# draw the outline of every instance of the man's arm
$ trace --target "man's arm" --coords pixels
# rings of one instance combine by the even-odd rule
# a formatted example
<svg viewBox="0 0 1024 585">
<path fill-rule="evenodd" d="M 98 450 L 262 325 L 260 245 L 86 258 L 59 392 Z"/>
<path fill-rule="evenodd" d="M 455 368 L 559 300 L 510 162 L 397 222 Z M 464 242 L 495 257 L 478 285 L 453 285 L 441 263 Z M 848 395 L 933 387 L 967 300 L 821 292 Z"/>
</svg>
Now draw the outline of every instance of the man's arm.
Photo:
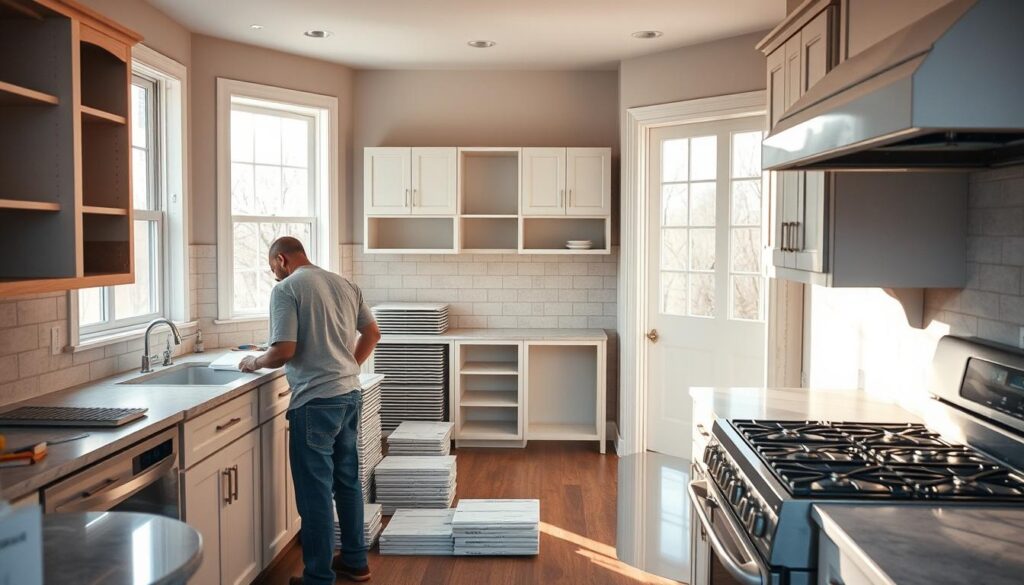
<svg viewBox="0 0 1024 585">
<path fill-rule="evenodd" d="M 355 359 L 360 366 L 367 360 L 378 343 L 381 338 L 381 333 L 376 322 L 371 320 L 368 324 L 359 329 L 360 335 L 353 353 Z"/>
</svg>

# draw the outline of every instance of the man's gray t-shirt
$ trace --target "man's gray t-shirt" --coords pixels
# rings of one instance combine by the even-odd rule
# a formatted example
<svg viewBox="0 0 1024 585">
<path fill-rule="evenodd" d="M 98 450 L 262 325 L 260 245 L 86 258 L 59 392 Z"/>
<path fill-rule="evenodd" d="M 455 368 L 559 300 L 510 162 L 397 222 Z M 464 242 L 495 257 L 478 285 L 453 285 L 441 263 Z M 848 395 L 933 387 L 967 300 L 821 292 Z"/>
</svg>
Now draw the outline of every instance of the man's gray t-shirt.
<svg viewBox="0 0 1024 585">
<path fill-rule="evenodd" d="M 348 393 L 359 388 L 359 366 L 352 353 L 358 336 L 358 330 L 375 321 L 372 313 L 364 301 L 361 290 L 353 283 L 339 275 L 308 264 L 299 268 L 272 289 L 270 305 L 270 329 L 269 344 L 291 341 L 297 343 L 295 355 L 285 366 L 286 375 L 292 391 L 289 409 L 298 408 L 313 399 L 330 397 Z"/>
</svg>

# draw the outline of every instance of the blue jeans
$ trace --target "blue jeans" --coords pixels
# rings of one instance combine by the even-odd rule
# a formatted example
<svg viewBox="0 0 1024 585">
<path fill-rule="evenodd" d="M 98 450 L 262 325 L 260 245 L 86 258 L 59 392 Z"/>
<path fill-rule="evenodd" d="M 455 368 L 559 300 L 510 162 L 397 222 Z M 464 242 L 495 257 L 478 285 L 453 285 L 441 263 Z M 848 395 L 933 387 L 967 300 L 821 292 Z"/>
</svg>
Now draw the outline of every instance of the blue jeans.
<svg viewBox="0 0 1024 585">
<path fill-rule="evenodd" d="M 342 562 L 348 566 L 358 568 L 367 566 L 367 548 L 364 539 L 364 506 L 358 469 L 357 438 L 361 407 L 361 392 L 357 390 L 340 396 L 316 399 L 286 413 L 290 424 L 290 458 L 297 508 L 302 520 L 301 537 L 304 566 L 304 585 L 332 585 L 336 578 L 331 566 L 334 548 L 334 538 L 332 505 L 336 505 L 341 530 Z"/>
</svg>

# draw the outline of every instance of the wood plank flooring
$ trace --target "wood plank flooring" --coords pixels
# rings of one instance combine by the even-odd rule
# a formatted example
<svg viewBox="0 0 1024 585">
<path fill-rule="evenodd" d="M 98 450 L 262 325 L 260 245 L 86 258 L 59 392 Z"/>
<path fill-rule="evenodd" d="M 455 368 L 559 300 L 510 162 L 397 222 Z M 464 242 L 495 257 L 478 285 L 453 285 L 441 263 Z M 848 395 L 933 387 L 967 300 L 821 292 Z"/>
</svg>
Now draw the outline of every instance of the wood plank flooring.
<svg viewBox="0 0 1024 585">
<path fill-rule="evenodd" d="M 456 449 L 458 473 L 457 497 L 466 498 L 539 498 L 542 513 L 540 556 L 525 558 L 497 557 L 413 557 L 381 556 L 373 548 L 369 560 L 373 576 L 371 583 L 391 585 L 500 585 L 553 584 L 607 585 L 669 584 L 676 583 L 640 571 L 618 561 L 615 556 L 617 458 L 613 455 L 600 455 L 593 443 L 533 442 L 525 449 Z M 301 550 L 296 544 L 255 582 L 260 585 L 286 585 L 289 576 L 301 574 Z"/>
</svg>

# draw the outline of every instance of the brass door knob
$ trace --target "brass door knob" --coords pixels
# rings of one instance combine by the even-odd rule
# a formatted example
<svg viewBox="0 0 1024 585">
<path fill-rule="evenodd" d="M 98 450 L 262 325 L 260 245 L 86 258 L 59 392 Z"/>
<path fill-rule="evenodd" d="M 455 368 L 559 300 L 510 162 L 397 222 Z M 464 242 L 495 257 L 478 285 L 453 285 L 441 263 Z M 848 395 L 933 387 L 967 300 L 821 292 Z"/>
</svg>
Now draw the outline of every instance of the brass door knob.
<svg viewBox="0 0 1024 585">
<path fill-rule="evenodd" d="M 651 329 L 650 331 L 646 333 L 646 337 L 652 342 L 657 342 L 657 341 L 659 337 L 658 333 L 656 329 Z"/>
</svg>

